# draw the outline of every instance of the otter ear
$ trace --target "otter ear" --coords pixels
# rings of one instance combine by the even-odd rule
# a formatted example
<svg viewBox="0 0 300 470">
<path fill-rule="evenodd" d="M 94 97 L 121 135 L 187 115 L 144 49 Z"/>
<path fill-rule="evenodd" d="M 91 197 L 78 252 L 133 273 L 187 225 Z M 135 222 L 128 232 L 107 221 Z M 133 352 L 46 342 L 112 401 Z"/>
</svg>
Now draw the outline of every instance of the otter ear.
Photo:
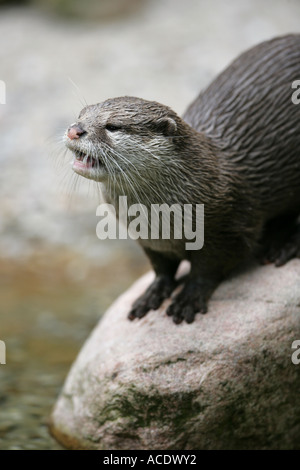
<svg viewBox="0 0 300 470">
<path fill-rule="evenodd" d="M 162 117 L 164 118 L 160 118 L 157 122 L 158 130 L 164 134 L 162 135 L 168 136 L 172 136 L 176 133 L 177 127 L 176 121 L 170 117 Z"/>
</svg>

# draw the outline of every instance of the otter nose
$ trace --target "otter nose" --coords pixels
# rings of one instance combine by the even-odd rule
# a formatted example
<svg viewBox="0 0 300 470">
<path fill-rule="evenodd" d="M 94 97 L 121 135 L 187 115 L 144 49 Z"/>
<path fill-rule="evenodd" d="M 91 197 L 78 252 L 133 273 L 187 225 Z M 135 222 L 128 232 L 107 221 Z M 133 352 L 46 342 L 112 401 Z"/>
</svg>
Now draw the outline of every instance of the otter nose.
<svg viewBox="0 0 300 470">
<path fill-rule="evenodd" d="M 74 139 L 78 139 L 81 135 L 85 133 L 87 131 L 85 131 L 78 125 L 74 125 L 70 126 L 67 132 L 67 136 L 72 140 Z"/>
</svg>

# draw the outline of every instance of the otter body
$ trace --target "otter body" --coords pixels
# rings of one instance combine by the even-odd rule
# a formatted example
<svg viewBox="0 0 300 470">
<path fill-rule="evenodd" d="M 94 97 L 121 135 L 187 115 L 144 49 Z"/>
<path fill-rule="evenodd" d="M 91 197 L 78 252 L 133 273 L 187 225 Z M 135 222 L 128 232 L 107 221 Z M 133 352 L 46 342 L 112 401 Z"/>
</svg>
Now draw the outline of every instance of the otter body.
<svg viewBox="0 0 300 470">
<path fill-rule="evenodd" d="M 235 168 L 250 185 L 255 192 L 255 199 L 268 219 L 295 206 L 296 211 L 300 211 L 299 203 L 300 137 L 300 108 L 290 100 L 293 92 L 292 83 L 300 77 L 300 35 L 290 35 L 265 42 L 244 53 L 216 78 L 210 86 L 191 105 L 183 117 L 192 127 L 210 137 L 233 164 Z"/>
<path fill-rule="evenodd" d="M 175 239 L 173 231 L 167 241 L 162 238 L 139 240 L 151 262 L 157 276 L 145 293 L 135 302 L 129 315 L 130 319 L 143 317 L 150 309 L 157 309 L 176 287 L 175 274 L 182 258 L 191 261 L 191 270 L 181 290 L 166 311 L 177 324 L 184 320 L 192 322 L 196 312 L 207 312 L 207 301 L 215 288 L 226 275 L 241 262 L 261 249 L 264 259 L 280 265 L 292 258 L 300 255 L 300 231 L 296 221 L 300 211 L 300 107 L 292 102 L 293 82 L 300 79 L 300 35 L 291 35 L 264 42 L 241 55 L 203 91 L 187 110 L 182 119 L 169 108 L 158 103 L 131 97 L 116 98 L 83 109 L 77 122 L 69 128 L 66 134 L 66 144 L 75 154 L 73 169 L 83 176 L 101 182 L 106 199 L 116 205 L 118 196 L 126 195 L 130 204 L 141 203 L 150 208 L 151 204 L 192 204 L 193 208 L 198 204 L 204 204 L 205 239 L 202 250 L 186 250 L 186 239 Z"/>
</svg>

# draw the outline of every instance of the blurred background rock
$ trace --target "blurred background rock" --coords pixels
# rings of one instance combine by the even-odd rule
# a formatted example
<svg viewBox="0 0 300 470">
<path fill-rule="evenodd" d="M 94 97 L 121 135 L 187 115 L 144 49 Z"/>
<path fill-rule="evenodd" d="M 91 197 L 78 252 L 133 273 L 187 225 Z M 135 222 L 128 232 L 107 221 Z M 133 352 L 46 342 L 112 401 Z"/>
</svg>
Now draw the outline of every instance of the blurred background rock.
<svg viewBox="0 0 300 470">
<path fill-rule="evenodd" d="M 189 103 L 209 81 L 239 53 L 258 42 L 280 34 L 300 31 L 300 4 L 298 0 L 211 0 L 87 0 L 34 0 L 25 2 L 0 1 L 0 79 L 6 83 L 6 105 L 0 104 L 0 277 L 0 339 L 7 343 L 7 365 L 0 365 L 0 448 L 60 448 L 48 435 L 46 424 L 48 415 L 64 377 L 84 340 L 108 305 L 143 272 L 150 268 L 146 258 L 134 241 L 99 241 L 96 236 L 98 198 L 95 183 L 75 178 L 65 155 L 61 137 L 66 127 L 74 121 L 85 102 L 91 104 L 108 98 L 127 94 L 162 102 L 181 114 Z"/>
</svg>

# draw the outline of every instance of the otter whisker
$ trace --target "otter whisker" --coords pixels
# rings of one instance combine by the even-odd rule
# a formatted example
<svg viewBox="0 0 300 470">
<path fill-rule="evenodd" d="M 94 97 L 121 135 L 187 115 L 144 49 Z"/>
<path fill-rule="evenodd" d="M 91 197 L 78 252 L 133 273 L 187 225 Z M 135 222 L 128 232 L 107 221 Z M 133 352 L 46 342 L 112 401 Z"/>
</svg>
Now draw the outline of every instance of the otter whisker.
<svg viewBox="0 0 300 470">
<path fill-rule="evenodd" d="M 130 173 L 128 174 L 124 172 L 123 171 L 124 175 L 127 179 L 130 184 L 131 189 L 134 189 L 137 185 L 135 184 L 131 181 L 135 173 L 138 175 L 139 179 L 145 182 L 147 186 L 148 187 L 152 187 L 148 180 L 147 180 L 141 176 L 140 172 L 136 171 L 136 169 L 131 171 L 131 176 L 130 178 Z M 116 152 L 116 151 L 111 149 L 111 150 L 119 159 L 124 161 L 129 164 L 131 163 L 132 164 L 125 156 L 120 153 Z M 149 207 L 151 203 L 146 192 L 144 192 L 141 185 L 138 186 L 140 190 L 143 194 L 146 201 L 149 205 Z M 153 187 L 153 192 L 157 194 L 159 199 L 160 199 L 160 197 Z M 140 199 L 138 197 L 139 201 L 140 203 Z"/>
</svg>

